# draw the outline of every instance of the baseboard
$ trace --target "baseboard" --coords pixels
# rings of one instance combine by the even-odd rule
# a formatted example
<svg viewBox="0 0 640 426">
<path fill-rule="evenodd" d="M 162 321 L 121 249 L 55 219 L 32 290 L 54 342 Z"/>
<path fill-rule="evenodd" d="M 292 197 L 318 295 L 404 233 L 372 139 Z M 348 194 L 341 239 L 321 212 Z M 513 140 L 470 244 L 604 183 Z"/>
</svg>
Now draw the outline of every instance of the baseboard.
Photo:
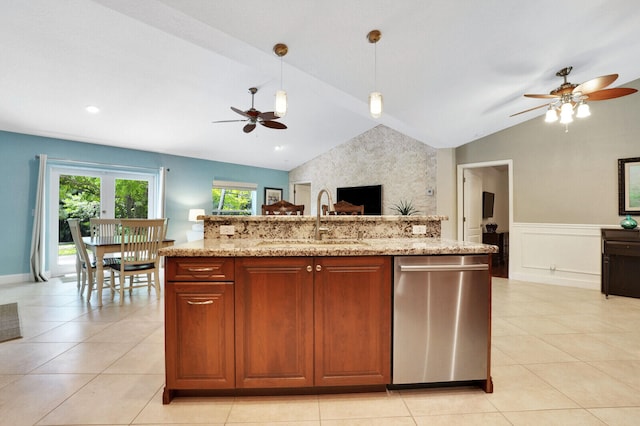
<svg viewBox="0 0 640 426">
<path fill-rule="evenodd" d="M 34 281 L 31 274 L 29 272 L 25 274 L 2 275 L 0 275 L 0 285 L 17 283 L 22 282 L 32 282 Z"/>
<path fill-rule="evenodd" d="M 598 281 L 584 280 L 569 278 L 556 277 L 541 275 L 521 273 L 509 273 L 509 279 L 512 280 L 523 281 L 528 282 L 544 284 L 562 286 L 579 288 L 593 290 L 600 290 L 600 282 L 598 276 Z"/>
</svg>

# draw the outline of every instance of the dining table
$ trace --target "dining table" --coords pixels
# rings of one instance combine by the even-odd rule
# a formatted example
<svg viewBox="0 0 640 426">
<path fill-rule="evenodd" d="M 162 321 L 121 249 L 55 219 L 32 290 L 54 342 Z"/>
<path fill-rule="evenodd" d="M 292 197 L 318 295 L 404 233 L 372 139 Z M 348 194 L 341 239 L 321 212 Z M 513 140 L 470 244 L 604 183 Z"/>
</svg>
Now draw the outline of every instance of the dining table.
<svg viewBox="0 0 640 426">
<path fill-rule="evenodd" d="M 97 306 L 102 306 L 102 290 L 104 283 L 104 259 L 106 254 L 115 253 L 121 253 L 121 238 L 118 236 L 87 236 L 82 238 L 86 248 L 92 252 L 95 258 L 96 264 L 96 282 L 97 286 L 96 291 Z M 174 245 L 175 240 L 171 239 L 165 239 L 160 243 L 160 248 L 162 248 Z"/>
</svg>

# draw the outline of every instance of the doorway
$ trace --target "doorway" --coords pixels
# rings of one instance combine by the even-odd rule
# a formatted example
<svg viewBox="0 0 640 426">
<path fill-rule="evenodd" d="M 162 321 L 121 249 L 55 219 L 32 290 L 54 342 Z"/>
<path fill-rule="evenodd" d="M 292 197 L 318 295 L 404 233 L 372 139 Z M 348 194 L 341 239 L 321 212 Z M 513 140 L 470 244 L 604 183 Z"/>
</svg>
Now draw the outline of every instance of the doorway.
<svg viewBox="0 0 640 426">
<path fill-rule="evenodd" d="M 50 170 L 49 193 L 49 216 L 48 220 L 49 250 L 49 269 L 53 277 L 75 272 L 75 250 L 66 221 L 70 218 L 77 218 L 82 220 L 87 233 L 89 217 L 112 218 L 150 218 L 155 216 L 157 202 L 156 175 L 143 173 L 136 173 L 53 166 Z"/>
<path fill-rule="evenodd" d="M 490 162 L 463 164 L 457 166 L 457 187 L 459 188 L 457 196 L 457 231 L 459 240 L 479 242 L 500 246 L 500 254 L 493 256 L 492 276 L 508 277 L 509 263 L 508 249 L 509 245 L 509 231 L 512 227 L 513 221 L 513 160 L 499 160 Z M 491 217 L 483 217 L 482 192 L 488 192 L 495 196 L 495 202 L 494 211 Z M 487 224 L 498 225 L 494 232 L 490 232 L 492 227 L 487 228 Z"/>
<path fill-rule="evenodd" d="M 298 183 L 293 183 L 293 203 L 297 205 L 303 205 L 306 207 L 304 209 L 305 215 L 310 215 L 313 213 L 310 211 L 311 207 L 311 183 L 307 182 L 302 182 Z"/>
</svg>

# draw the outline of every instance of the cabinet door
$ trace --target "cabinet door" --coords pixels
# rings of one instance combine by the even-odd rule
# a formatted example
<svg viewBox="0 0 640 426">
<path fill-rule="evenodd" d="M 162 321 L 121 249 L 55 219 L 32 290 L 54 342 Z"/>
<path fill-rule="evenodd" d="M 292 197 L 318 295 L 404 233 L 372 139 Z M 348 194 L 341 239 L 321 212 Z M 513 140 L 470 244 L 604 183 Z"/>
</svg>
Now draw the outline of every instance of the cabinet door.
<svg viewBox="0 0 640 426">
<path fill-rule="evenodd" d="M 201 389 L 234 388 L 234 287 L 233 283 L 168 282 L 166 286 L 165 299 L 166 378 L 168 389 Z"/>
<path fill-rule="evenodd" d="M 372 257 L 341 257 L 315 258 L 314 308 L 315 312 L 315 386 L 321 386 L 386 384 L 390 383 L 391 355 L 391 258 L 378 256 Z"/>
<path fill-rule="evenodd" d="M 244 258 L 236 259 L 236 295 L 235 314 L 236 336 L 236 387 L 241 388 L 293 387 L 307 387 L 313 385 L 313 285 L 312 258 L 295 257 L 293 258 Z"/>
</svg>

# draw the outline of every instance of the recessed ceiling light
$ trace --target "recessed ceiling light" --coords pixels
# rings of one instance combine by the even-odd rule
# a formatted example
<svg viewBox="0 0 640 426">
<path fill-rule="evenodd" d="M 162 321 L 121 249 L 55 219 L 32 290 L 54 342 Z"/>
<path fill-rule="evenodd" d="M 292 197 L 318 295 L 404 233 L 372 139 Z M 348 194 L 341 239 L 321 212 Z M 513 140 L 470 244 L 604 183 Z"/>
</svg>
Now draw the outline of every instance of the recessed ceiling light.
<svg viewBox="0 0 640 426">
<path fill-rule="evenodd" d="M 284 149 L 284 147 L 282 145 L 278 145 L 274 147 L 275 152 L 276 151 L 280 151 Z"/>
<path fill-rule="evenodd" d="M 91 105 L 90 105 L 85 108 L 87 112 L 91 113 L 92 114 L 96 114 L 100 112 L 100 110 L 97 106 Z"/>
</svg>

